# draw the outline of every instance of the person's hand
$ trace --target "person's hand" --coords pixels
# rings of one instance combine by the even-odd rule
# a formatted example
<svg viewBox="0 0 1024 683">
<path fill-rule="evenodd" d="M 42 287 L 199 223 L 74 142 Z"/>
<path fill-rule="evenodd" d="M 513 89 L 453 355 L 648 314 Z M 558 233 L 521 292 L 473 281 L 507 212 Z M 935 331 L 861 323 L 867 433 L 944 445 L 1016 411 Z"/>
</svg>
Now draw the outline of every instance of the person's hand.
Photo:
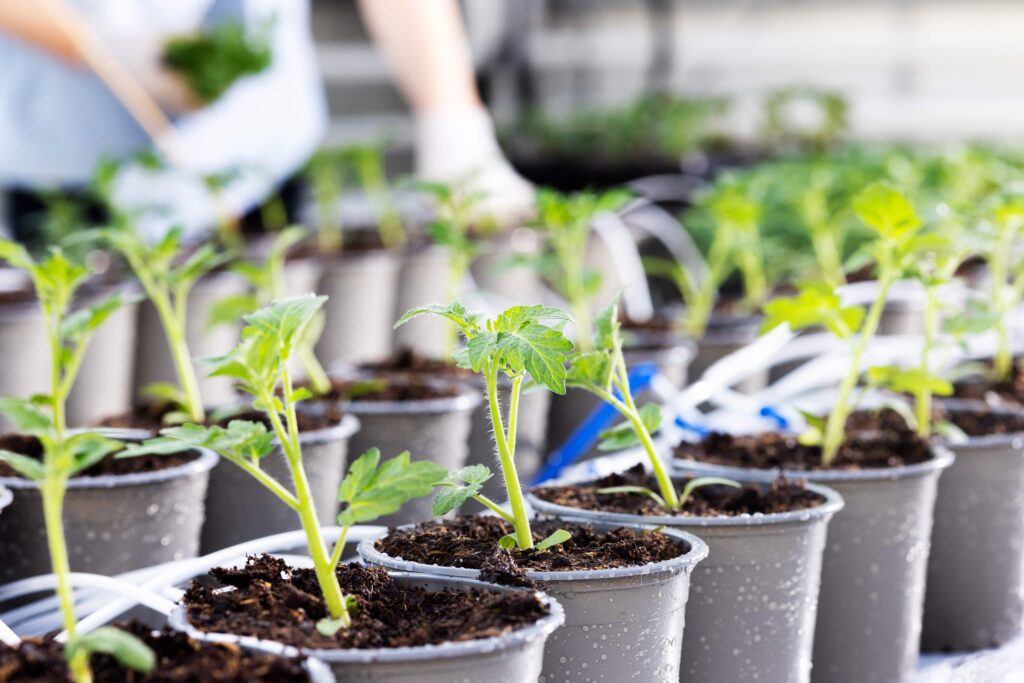
<svg viewBox="0 0 1024 683">
<path fill-rule="evenodd" d="M 504 227 L 519 225 L 533 213 L 535 193 L 533 186 L 516 173 L 504 156 L 497 142 L 492 121 L 483 108 L 462 109 L 433 111 L 415 115 L 415 174 L 425 180 L 442 182 L 459 187 L 468 193 L 479 193 L 484 197 L 475 205 L 473 221 L 492 222 Z"/>
</svg>

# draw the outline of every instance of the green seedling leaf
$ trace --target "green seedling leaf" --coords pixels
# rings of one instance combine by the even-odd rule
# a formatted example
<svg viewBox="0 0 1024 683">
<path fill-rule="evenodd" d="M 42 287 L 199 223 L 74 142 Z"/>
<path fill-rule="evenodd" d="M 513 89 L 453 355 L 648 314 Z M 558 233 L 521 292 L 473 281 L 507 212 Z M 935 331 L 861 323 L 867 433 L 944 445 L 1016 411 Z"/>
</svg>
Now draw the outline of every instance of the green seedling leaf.
<svg viewBox="0 0 1024 683">
<path fill-rule="evenodd" d="M 498 542 L 499 547 L 506 550 L 510 550 L 518 547 L 518 543 L 516 538 L 514 534 L 508 534 L 500 538 Z"/>
<path fill-rule="evenodd" d="M 0 450 L 0 461 L 7 464 L 17 472 L 21 476 L 33 481 L 42 481 L 46 476 L 46 469 L 42 462 L 35 458 L 16 453 L 6 450 Z"/>
<path fill-rule="evenodd" d="M 937 420 L 932 425 L 935 433 L 940 437 L 949 443 L 954 444 L 966 443 L 970 437 L 960 428 L 950 421 L 946 420 Z"/>
<path fill-rule="evenodd" d="M 890 186 L 882 183 L 876 183 L 863 190 L 855 199 L 853 205 L 854 209 L 863 222 L 885 240 L 898 242 L 910 236 L 922 225 L 922 221 L 911 204 L 902 193 Z"/>
<path fill-rule="evenodd" d="M 536 544 L 535 548 L 539 551 L 543 551 L 555 546 L 563 543 L 572 537 L 571 533 L 563 529 L 559 529 L 554 532 L 543 540 Z"/>
<path fill-rule="evenodd" d="M 619 450 L 637 445 L 641 442 L 631 424 L 628 420 L 604 431 L 600 435 L 601 441 L 598 445 L 598 450 L 609 451 Z M 654 434 L 659 429 L 662 419 L 662 411 L 660 405 L 649 403 L 639 407 L 639 413 L 642 421 L 649 434 Z"/>
<path fill-rule="evenodd" d="M 285 353 L 284 359 L 289 358 L 291 351 L 307 326 L 322 308 L 328 297 L 307 294 L 278 300 L 242 318 L 248 325 L 243 331 L 243 339 L 249 337 L 257 337 L 274 341 L 277 348 Z"/>
<path fill-rule="evenodd" d="M 446 305 L 430 304 L 413 308 L 408 311 L 395 323 L 394 328 L 396 329 L 413 319 L 425 314 L 434 314 L 447 318 L 456 324 L 465 333 L 471 333 L 479 329 L 480 324 L 484 318 L 483 314 L 469 312 L 461 302 L 457 301 Z"/>
<path fill-rule="evenodd" d="M 614 369 L 613 356 L 605 350 L 598 351 L 587 351 L 575 354 L 572 356 L 566 379 L 567 384 L 571 386 L 594 386 L 609 390 Z"/>
<path fill-rule="evenodd" d="M 184 399 L 184 394 L 176 385 L 161 382 L 147 385 L 142 389 L 142 396 L 149 398 L 164 401 L 177 406 L 181 405 Z"/>
<path fill-rule="evenodd" d="M 152 673 L 156 667 L 156 657 L 153 651 L 138 638 L 124 631 L 111 627 L 101 627 L 79 636 L 68 643 L 65 652 L 69 661 L 80 651 L 105 654 L 112 656 L 124 667 L 144 673 Z"/>
<path fill-rule="evenodd" d="M 939 396 L 948 396 L 953 394 L 953 386 L 951 382 L 937 375 L 929 373 L 918 367 L 910 368 L 902 368 L 890 366 L 875 366 L 868 369 L 867 374 L 869 383 L 874 386 L 884 387 L 897 394 L 917 394 L 923 390 Z"/>
<path fill-rule="evenodd" d="M 53 425 L 50 416 L 41 408 L 39 403 L 31 400 L 25 400 L 12 397 L 1 397 L 0 402 L 0 413 L 12 422 L 17 431 L 28 434 L 38 435 L 51 429 Z M 45 397 L 46 404 L 49 404 L 49 397 Z"/>
<path fill-rule="evenodd" d="M 398 511 L 408 500 L 430 494 L 437 483 L 445 479 L 447 472 L 441 466 L 429 461 L 411 462 L 408 450 L 380 465 L 380 451 L 374 448 L 369 450 L 353 463 L 339 490 L 338 499 L 344 506 L 338 517 L 339 526 L 347 527 L 370 521 Z"/>
<path fill-rule="evenodd" d="M 730 479 L 718 477 L 698 477 L 689 480 L 684 487 L 679 499 L 679 507 L 682 508 L 696 490 L 702 487 L 716 485 L 720 485 L 735 488 L 742 488 L 742 484 L 736 481 Z"/>
<path fill-rule="evenodd" d="M 388 381 L 383 378 L 371 378 L 364 380 L 356 381 L 346 386 L 344 393 L 346 399 L 351 400 L 356 400 L 361 397 L 379 392 L 388 388 Z"/>
<path fill-rule="evenodd" d="M 121 449 L 124 445 L 119 441 L 108 438 L 97 433 L 84 432 L 71 435 L 63 446 L 72 454 L 72 475 L 86 470 L 98 463 L 108 455 Z"/>
<path fill-rule="evenodd" d="M 480 492 L 484 483 L 494 476 L 486 465 L 470 465 L 456 472 L 449 473 L 446 479 L 436 485 L 441 487 L 433 502 L 432 511 L 435 516 L 442 516 L 453 510 L 460 508 L 465 502 Z"/>
<path fill-rule="evenodd" d="M 765 320 L 761 328 L 762 334 L 787 322 L 794 331 L 816 326 L 823 326 L 841 339 L 848 338 L 860 329 L 865 314 L 863 309 L 857 306 L 842 307 L 839 297 L 830 286 L 820 283 L 808 283 L 800 286 L 798 294 L 793 297 L 779 297 L 764 305 Z"/>
<path fill-rule="evenodd" d="M 69 340 L 78 344 L 85 336 L 99 328 L 105 321 L 126 303 L 121 293 L 117 292 L 95 304 L 67 315 L 62 322 L 60 330 L 60 339 Z"/>
<path fill-rule="evenodd" d="M 636 494 L 649 497 L 657 503 L 662 509 L 668 509 L 665 500 L 657 493 L 645 487 L 624 485 L 625 486 L 617 486 L 598 489 L 596 493 L 603 494 Z"/>
<path fill-rule="evenodd" d="M 206 323 L 206 331 L 222 326 L 235 326 L 242 317 L 251 313 L 259 307 L 259 299 L 254 293 L 245 293 L 225 297 L 217 301 L 210 307 Z"/>
<path fill-rule="evenodd" d="M 232 420 L 225 428 L 220 426 L 206 427 L 190 424 L 161 430 L 161 436 L 146 441 L 140 444 L 130 444 L 116 457 L 123 458 L 145 455 L 164 455 L 175 454 L 191 448 L 207 448 L 231 460 L 257 460 L 270 454 L 277 447 L 276 438 L 262 423 L 238 420 Z"/>
</svg>

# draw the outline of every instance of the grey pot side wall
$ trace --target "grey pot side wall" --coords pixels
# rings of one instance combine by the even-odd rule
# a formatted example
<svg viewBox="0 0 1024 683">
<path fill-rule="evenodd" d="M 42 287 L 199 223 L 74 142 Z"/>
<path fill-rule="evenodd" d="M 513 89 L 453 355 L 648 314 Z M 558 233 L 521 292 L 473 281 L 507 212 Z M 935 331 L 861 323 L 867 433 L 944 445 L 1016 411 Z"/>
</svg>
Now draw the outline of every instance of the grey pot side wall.
<svg viewBox="0 0 1024 683">
<path fill-rule="evenodd" d="M 929 562 L 921 644 L 925 651 L 964 651 L 998 646 L 1019 635 L 1024 621 L 1024 433 L 971 439 L 967 443 L 950 446 L 957 458 L 939 481 Z"/>
<path fill-rule="evenodd" d="M 644 517 L 579 510 L 551 504 L 529 495 L 530 503 L 539 514 L 568 519 L 599 520 L 610 523 L 656 523 L 691 532 L 707 543 L 710 555 L 696 567 L 691 578 L 690 598 L 686 608 L 686 632 L 683 643 L 679 680 L 688 682 L 765 680 L 782 683 L 801 683 L 810 680 L 813 637 L 827 525 L 844 504 L 838 493 L 823 487 L 812 487 L 825 499 L 820 507 L 788 513 L 750 517 Z"/>
<path fill-rule="evenodd" d="M 354 459 L 373 446 L 379 448 L 383 458 L 390 458 L 408 449 L 413 460 L 429 460 L 441 465 L 450 471 L 459 469 L 467 463 L 471 419 L 481 401 L 481 394 L 473 388 L 464 387 L 460 396 L 449 399 L 397 403 L 363 402 L 355 401 L 346 405 L 345 411 L 359 417 L 361 429 L 351 437 L 349 448 Z M 432 519 L 432 496 L 410 500 L 398 513 L 381 518 L 373 523 L 386 526 L 395 526 Z"/>
<path fill-rule="evenodd" d="M 229 462 L 222 462 L 212 471 L 206 500 L 207 522 L 203 527 L 201 547 L 204 554 L 246 541 L 279 533 L 301 529 L 301 524 L 296 513 L 239 467 Z M 326 526 L 335 524 L 338 510 L 337 492 L 345 471 L 349 438 L 360 427 L 356 417 L 346 415 L 342 423 L 336 427 L 302 435 L 303 462 L 320 522 Z M 278 448 L 261 462 L 264 471 L 291 489 L 293 481 L 283 452 Z"/>
<path fill-rule="evenodd" d="M 451 643 L 403 648 L 365 650 L 303 650 L 302 654 L 314 657 L 329 666 L 339 681 L 350 683 L 536 683 L 541 675 L 541 666 L 546 640 L 563 622 L 564 614 L 558 602 L 541 593 L 539 598 L 549 606 L 550 614 L 533 624 L 497 637 Z M 253 638 L 200 632 L 185 623 L 183 612 L 180 608 L 171 615 L 169 622 L 173 628 L 185 631 L 198 640 L 210 642 L 232 642 L 251 650 L 274 654 L 295 655 L 299 650 L 271 642 Z M 518 590 L 463 578 L 418 575 L 402 572 L 390 572 L 398 583 L 431 591 L 481 589 L 504 591 Z"/>
<path fill-rule="evenodd" d="M 565 625 L 551 636 L 545 649 L 542 681 L 553 683 L 557 681 L 678 681 L 685 609 L 693 567 L 707 555 L 707 548 L 700 539 L 684 532 L 667 531 L 672 535 L 688 543 L 691 550 L 679 558 L 655 565 L 588 572 L 527 572 L 528 577 L 539 582 L 545 592 L 555 598 L 565 608 Z M 359 551 L 364 560 L 393 569 L 437 576 L 476 577 L 478 571 L 411 563 L 382 555 L 373 548 L 374 538 L 360 544 Z M 609 529 L 620 525 L 594 525 Z"/>
<path fill-rule="evenodd" d="M 353 363 L 376 360 L 386 357 L 391 353 L 398 283 L 399 259 L 394 253 L 384 250 L 375 250 L 345 256 L 325 264 L 318 291 L 330 297 L 324 306 L 326 326 L 316 348 L 317 356 L 328 366 L 338 362 Z"/>
<path fill-rule="evenodd" d="M 953 454 L 937 449 L 935 459 L 922 464 L 884 470 L 783 472 L 787 476 L 805 479 L 828 486 L 841 494 L 847 506 L 830 524 L 825 552 L 814 646 L 812 681 L 824 683 L 898 683 L 912 680 L 916 667 L 924 601 L 925 582 L 935 501 L 940 474 L 952 463 Z M 774 471 L 744 469 L 675 461 L 673 465 L 676 473 L 759 478 L 767 481 L 778 473 Z"/>
<path fill-rule="evenodd" d="M 224 354 L 238 343 L 239 327 L 231 324 L 208 329 L 209 311 L 216 302 L 228 296 L 244 294 L 247 290 L 246 282 L 235 273 L 225 272 L 204 277 L 194 287 L 189 298 L 186 317 L 186 335 L 192 359 Z M 145 386 L 157 382 L 177 382 L 173 361 L 159 317 L 151 303 L 145 301 L 139 308 L 134 386 L 135 397 L 139 398 Z M 233 403 L 238 399 L 230 378 L 207 378 L 201 365 L 197 364 L 200 391 L 205 405 L 221 405 Z"/>
<path fill-rule="evenodd" d="M 67 490 L 63 515 L 70 563 L 73 571 L 113 575 L 147 566 L 194 557 L 198 554 L 200 533 L 204 520 L 204 503 L 209 475 L 218 458 L 211 453 L 206 453 L 198 460 L 176 468 L 141 474 L 72 479 Z M 0 516 L 0 584 L 51 572 L 40 493 L 37 486 L 24 480 L 5 479 L 0 483 L 12 490 L 13 500 Z"/>
<path fill-rule="evenodd" d="M 426 247 L 409 251 L 405 255 L 398 278 L 398 285 L 393 320 L 397 320 L 409 309 L 429 303 L 445 303 L 448 297 L 449 259 L 447 248 L 431 245 Z M 395 348 L 410 348 L 429 357 L 443 357 L 451 323 L 437 316 L 424 316 L 395 330 L 393 339 Z"/>
<path fill-rule="evenodd" d="M 536 268 L 528 263 L 514 263 L 511 259 L 535 256 L 539 250 L 539 240 L 536 232 L 528 228 L 518 228 L 485 241 L 470 270 L 478 287 L 495 295 L 510 305 L 533 305 L 541 302 L 543 294 L 541 279 Z"/>
</svg>

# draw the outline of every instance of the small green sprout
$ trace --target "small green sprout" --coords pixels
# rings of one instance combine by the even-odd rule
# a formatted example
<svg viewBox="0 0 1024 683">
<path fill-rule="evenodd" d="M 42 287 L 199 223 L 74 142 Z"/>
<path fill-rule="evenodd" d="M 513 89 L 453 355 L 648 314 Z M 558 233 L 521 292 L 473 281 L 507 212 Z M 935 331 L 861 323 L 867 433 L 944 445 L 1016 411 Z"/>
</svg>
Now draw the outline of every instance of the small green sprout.
<svg viewBox="0 0 1024 683">
<path fill-rule="evenodd" d="M 24 477 L 38 484 L 42 501 L 47 540 L 53 572 L 57 582 L 56 593 L 69 643 L 66 652 L 75 683 L 92 683 L 92 674 L 89 667 L 89 652 L 107 652 L 129 667 L 151 671 L 153 655 L 144 644 L 128 634 L 112 629 L 101 629 L 88 634 L 78 634 L 63 519 L 64 499 L 69 479 L 96 464 L 121 447 L 121 443 L 92 432 L 68 434 L 64 406 L 73 386 L 92 335 L 124 303 L 119 292 L 91 306 L 68 313 L 73 297 L 88 275 L 88 269 L 68 260 L 62 251 L 53 247 L 40 261 L 34 260 L 20 244 L 0 239 L 0 259 L 27 272 L 32 280 L 43 316 L 50 357 L 50 392 L 27 400 L 8 397 L 0 399 L 0 410 L 19 431 L 37 437 L 42 447 L 42 460 L 0 449 L 0 459 Z"/>
<path fill-rule="evenodd" d="M 233 325 L 241 317 L 288 295 L 285 277 L 286 261 L 289 249 L 305 240 L 310 232 L 302 226 L 292 226 L 281 231 L 276 235 L 262 264 L 245 261 L 234 262 L 231 268 L 249 283 L 253 291 L 227 297 L 215 303 L 209 314 L 208 326 Z M 322 395 L 329 393 L 332 387 L 329 376 L 315 355 L 314 348 L 323 330 L 326 318 L 320 312 L 308 327 L 295 353 L 305 372 L 310 386 L 315 394 Z"/>
<path fill-rule="evenodd" d="M 165 419 L 171 422 L 191 421 L 202 424 L 205 417 L 196 371 L 189 351 L 186 330 L 186 313 L 190 292 L 200 278 L 228 261 L 230 256 L 217 250 L 210 244 L 203 245 L 182 261 L 181 231 L 176 229 L 169 231 L 156 245 L 149 245 L 129 225 L 120 224 L 97 231 L 98 236 L 109 244 L 125 258 L 158 314 L 170 349 L 177 377 L 177 386 L 160 382 L 145 388 L 144 392 L 149 396 L 170 402 L 179 408 Z"/>
<path fill-rule="evenodd" d="M 277 301 L 246 316 L 240 342 L 231 352 L 212 360 L 213 375 L 231 377 L 239 382 L 241 389 L 253 397 L 253 407 L 263 412 L 272 427 L 268 430 L 264 423 L 234 420 L 225 427 L 206 427 L 190 424 L 161 431 L 161 436 L 138 445 L 129 446 L 119 457 L 174 453 L 190 447 L 207 447 L 247 473 L 298 514 L 329 616 L 317 623 L 318 632 L 329 636 L 350 625 L 353 598 L 343 594 L 335 572 L 351 527 L 397 511 L 404 503 L 413 498 L 428 495 L 447 472 L 442 467 L 428 461 L 411 462 L 408 451 L 381 464 L 379 451 L 372 448 L 351 464 L 337 496 L 343 506 L 337 520 L 343 531 L 333 551 L 329 552 L 320 531 L 318 518 L 303 460 L 296 409 L 297 403 L 312 396 L 308 390 L 293 387 L 288 363 L 326 299 L 311 294 Z M 279 448 L 283 451 L 291 476 L 292 490 L 261 468 L 261 460 Z"/>
<path fill-rule="evenodd" d="M 385 151 L 383 144 L 367 144 L 365 145 L 353 145 L 341 148 L 339 154 L 342 163 L 351 167 L 374 210 L 380 235 L 385 246 L 390 249 L 400 249 L 407 241 L 406 230 L 387 180 L 384 157 Z"/>
<path fill-rule="evenodd" d="M 854 208 L 860 218 L 873 231 L 875 238 L 865 247 L 876 266 L 877 294 L 866 315 L 859 307 L 842 306 L 838 296 L 831 292 L 828 285 L 818 283 L 804 284 L 796 296 L 776 299 L 765 305 L 766 320 L 761 330 L 767 331 L 785 323 L 795 330 L 822 325 L 840 339 L 855 338 L 848 371 L 841 384 L 836 401 L 827 419 L 822 440 L 822 460 L 825 465 L 831 464 L 837 455 L 844 439 L 846 422 L 854 407 L 853 395 L 862 371 L 862 359 L 877 330 L 893 283 L 908 271 L 915 252 L 915 236 L 923 223 L 914 208 L 899 191 L 880 183 L 869 186 L 858 195 L 854 202 Z"/>
<path fill-rule="evenodd" d="M 196 98 L 203 104 L 208 104 L 220 99 L 231 86 L 244 77 L 261 73 L 271 65 L 272 57 L 269 36 L 269 26 L 255 35 L 250 35 L 242 24 L 235 23 L 225 23 L 195 35 L 176 37 L 168 41 L 164 46 L 163 61 L 171 70 L 178 72 L 184 77 Z"/>
<path fill-rule="evenodd" d="M 619 189 L 599 194 L 583 192 L 571 195 L 562 194 L 552 190 L 543 189 L 538 192 L 537 201 L 539 216 L 535 226 L 547 234 L 547 254 L 541 265 L 557 291 L 568 303 L 576 323 L 577 345 L 584 350 L 593 348 L 591 307 L 593 298 L 600 288 L 601 274 L 588 268 L 586 262 L 594 218 L 599 214 L 617 210 L 630 199 L 630 194 Z"/>
<path fill-rule="evenodd" d="M 511 509 L 511 516 L 503 511 L 498 514 L 514 525 L 516 543 L 520 549 L 535 548 L 514 458 L 518 425 L 520 396 L 523 384 L 527 379 L 558 394 L 565 394 L 567 372 L 565 364 L 573 345 L 561 329 L 571 318 L 564 310 L 543 306 L 516 306 L 489 320 L 479 313 L 469 312 L 459 301 L 445 306 L 434 304 L 411 309 L 398 320 L 397 327 L 421 315 L 429 314 L 443 316 L 457 326 L 468 343 L 453 356 L 458 365 L 483 375 L 486 382 L 488 403 L 497 452 Z M 472 497 L 498 512 L 483 496 L 476 497 L 485 478 L 481 469 L 461 470 L 442 483 L 441 504 L 435 503 L 435 510 L 449 511 Z M 505 375 L 511 382 L 507 426 L 502 416 L 498 393 L 499 375 Z"/>
<path fill-rule="evenodd" d="M 1024 300 L 1024 262 L 1012 263 L 1015 246 L 1024 232 L 1024 198 L 1014 197 L 1001 202 L 996 208 L 991 222 L 989 239 L 983 242 L 984 255 L 989 265 L 990 271 L 992 306 L 998 343 L 993 365 L 994 376 L 997 381 L 1010 379 L 1013 369 L 1013 358 L 1009 335 L 1009 314 Z"/>
<path fill-rule="evenodd" d="M 696 477 L 688 481 L 679 495 L 677 509 L 681 510 L 696 490 L 704 486 L 719 485 L 735 488 L 741 488 L 742 484 L 733 480 L 717 477 Z M 598 494 L 635 494 L 647 496 L 653 500 L 662 508 L 666 510 L 672 510 L 664 498 L 656 492 L 642 486 L 625 485 L 597 489 Z"/>
<path fill-rule="evenodd" d="M 311 187 L 315 209 L 315 221 L 318 241 L 321 251 L 330 254 L 342 252 L 344 240 L 344 230 L 339 214 L 339 207 L 344 185 L 344 177 L 341 166 L 339 149 L 331 148 L 323 148 L 315 152 L 306 164 L 304 175 L 308 180 Z"/>
</svg>

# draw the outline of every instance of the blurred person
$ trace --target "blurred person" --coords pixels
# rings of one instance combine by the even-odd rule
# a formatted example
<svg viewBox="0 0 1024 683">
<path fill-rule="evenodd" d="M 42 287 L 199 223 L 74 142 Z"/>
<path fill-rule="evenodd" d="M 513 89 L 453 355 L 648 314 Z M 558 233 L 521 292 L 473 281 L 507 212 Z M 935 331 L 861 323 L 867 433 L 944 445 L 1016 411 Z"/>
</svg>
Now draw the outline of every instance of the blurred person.
<svg viewBox="0 0 1024 683">
<path fill-rule="evenodd" d="M 156 143 L 172 163 L 159 171 L 137 164 L 125 164 L 115 184 L 117 203 L 126 210 L 163 209 L 139 214 L 139 229 L 155 237 L 176 223 L 194 235 L 208 230 L 223 211 L 237 216 L 254 207 L 300 169 L 322 140 L 327 128 L 326 104 L 310 29 L 309 0 L 62 0 L 1 0 L 0 5 L 0 188 L 7 192 L 8 221 L 22 239 L 27 216 L 44 208 L 38 190 L 51 187 L 74 193 L 86 187 L 102 157 L 129 159 Z M 512 220 L 530 209 L 533 189 L 513 172 L 498 148 L 492 124 L 476 90 L 468 42 L 456 0 L 360 0 L 370 32 L 381 47 L 414 114 L 416 172 L 426 179 L 465 184 L 489 196 L 481 210 Z M 270 23 L 272 61 L 267 71 L 242 79 L 211 105 L 195 109 L 184 82 L 163 63 L 166 40 L 230 20 L 250 26 Z M 133 85 L 160 108 L 153 117 L 144 106 L 126 107 L 125 91 L 131 96 Z M 213 198 L 204 179 L 234 171 L 238 174 Z M 115 65 L 96 71 L 106 56 Z"/>
</svg>

